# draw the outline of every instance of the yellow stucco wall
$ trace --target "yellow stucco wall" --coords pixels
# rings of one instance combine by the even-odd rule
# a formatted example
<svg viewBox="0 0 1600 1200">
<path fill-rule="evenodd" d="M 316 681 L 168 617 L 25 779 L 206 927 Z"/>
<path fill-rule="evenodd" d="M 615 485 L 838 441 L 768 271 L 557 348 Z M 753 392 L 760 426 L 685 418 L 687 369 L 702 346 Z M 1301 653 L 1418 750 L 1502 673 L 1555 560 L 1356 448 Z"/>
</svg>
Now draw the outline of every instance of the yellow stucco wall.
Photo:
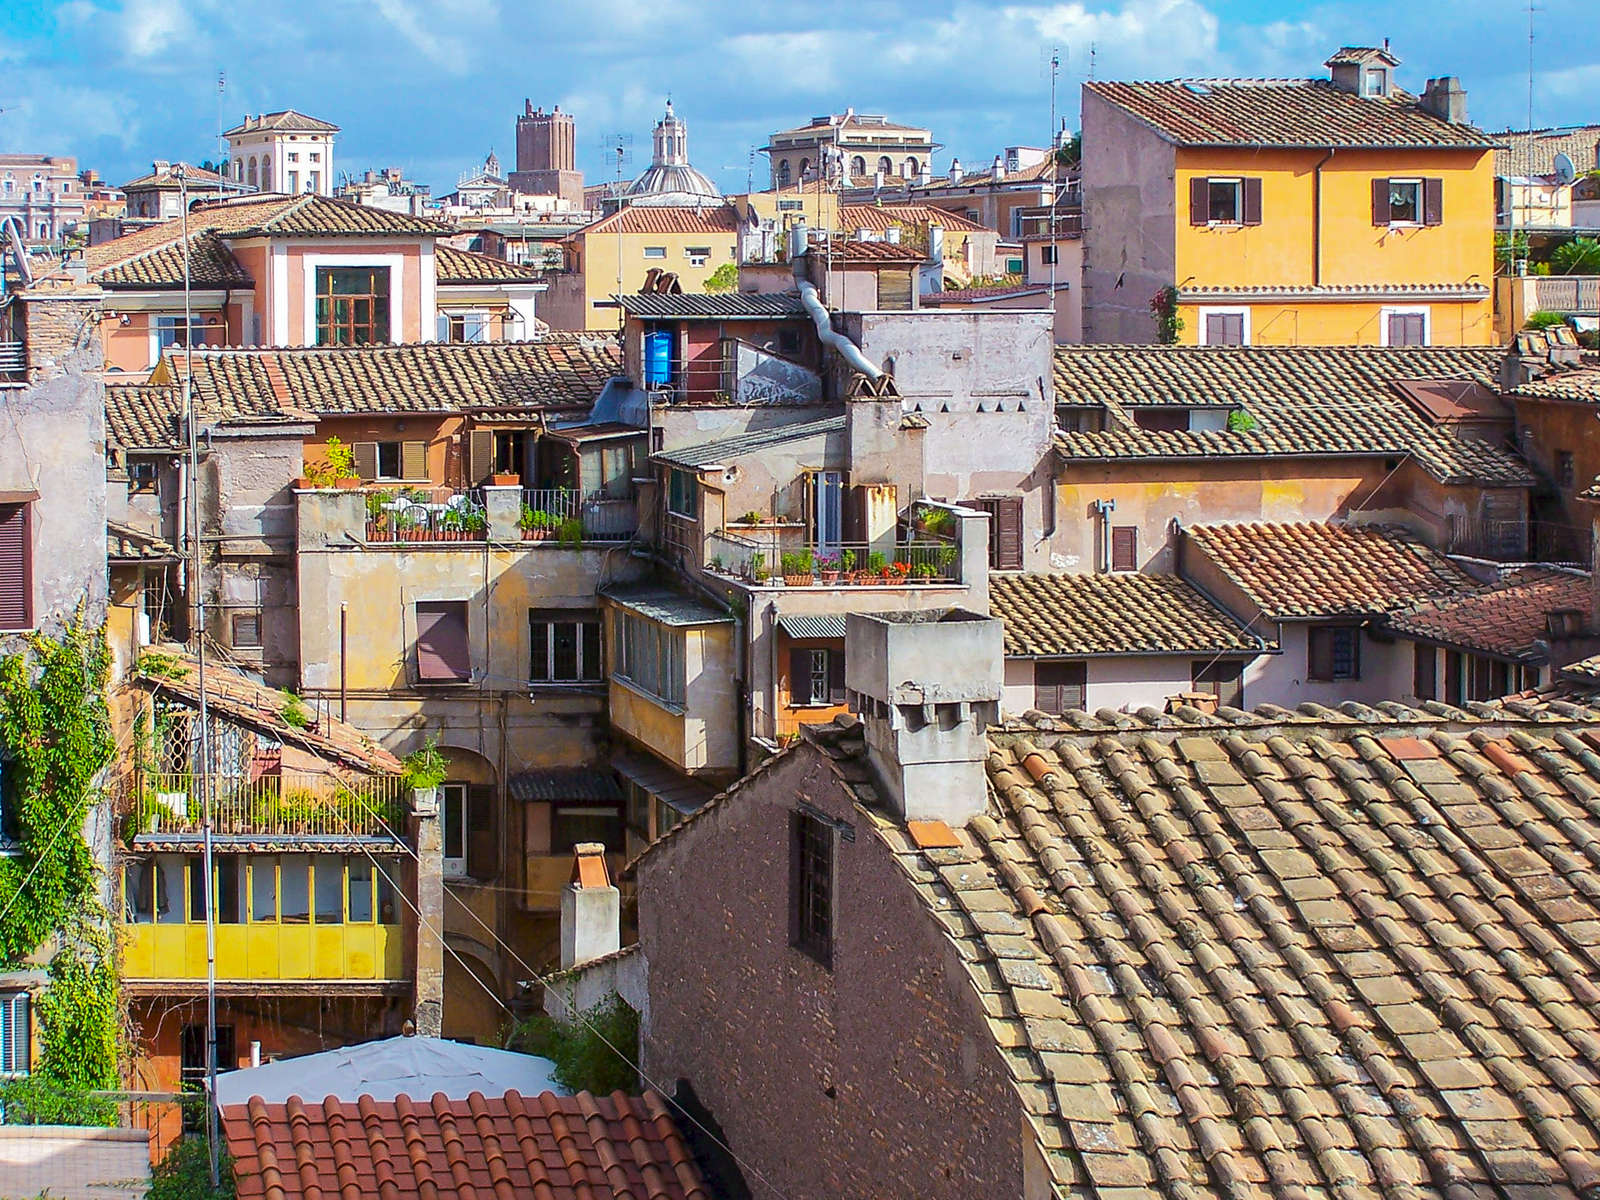
<svg viewBox="0 0 1600 1200">
<path fill-rule="evenodd" d="M 619 325 L 616 307 L 596 307 L 596 301 L 608 301 L 613 294 L 638 293 L 651 267 L 676 273 L 684 293 L 704 293 L 706 280 L 722 265 L 736 261 L 737 235 L 731 231 L 680 233 L 621 233 L 604 231 L 574 234 L 576 265 L 583 275 L 586 298 L 586 330 L 613 330 Z M 686 252 L 689 248 L 708 248 L 711 252 L 704 266 L 695 266 Z M 664 257 L 645 258 L 646 248 L 664 249 Z M 621 286 L 617 286 L 619 245 L 622 265 Z"/>
<path fill-rule="evenodd" d="M 1213 304 L 1183 303 L 1178 306 L 1183 325 L 1178 339 L 1181 344 L 1196 345 L 1200 339 L 1205 309 L 1214 308 L 1231 310 L 1250 309 L 1250 345 L 1382 345 L 1385 310 L 1391 307 L 1408 311 L 1427 310 L 1430 345 L 1487 345 L 1496 342 L 1492 301 L 1419 303 L 1409 302 L 1290 302 L 1245 304 L 1233 301 L 1218 301 Z"/>
</svg>

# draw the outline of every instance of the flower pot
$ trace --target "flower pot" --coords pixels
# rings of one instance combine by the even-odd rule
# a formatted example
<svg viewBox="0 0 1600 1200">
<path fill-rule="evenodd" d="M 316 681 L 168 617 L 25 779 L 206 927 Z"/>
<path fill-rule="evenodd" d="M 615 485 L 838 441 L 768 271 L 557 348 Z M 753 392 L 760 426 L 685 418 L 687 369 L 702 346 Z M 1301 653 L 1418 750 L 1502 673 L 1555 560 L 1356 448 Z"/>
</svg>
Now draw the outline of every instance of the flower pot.
<svg viewBox="0 0 1600 1200">
<path fill-rule="evenodd" d="M 338 489 L 343 490 L 355 490 L 360 488 L 362 481 L 358 478 L 342 478 L 335 480 L 334 486 Z"/>
<path fill-rule="evenodd" d="M 810 587 L 814 582 L 814 577 L 811 573 L 802 575 L 785 575 L 783 578 L 786 586 L 797 587 Z"/>
<path fill-rule="evenodd" d="M 521 480 L 521 474 L 509 473 L 491 475 L 489 483 L 493 486 L 520 486 Z"/>
<path fill-rule="evenodd" d="M 825 570 L 821 572 L 821 579 L 824 585 L 837 583 L 840 577 L 840 572 L 836 570 Z"/>
<path fill-rule="evenodd" d="M 300 490 L 312 490 L 315 486 L 314 481 L 308 477 L 296 477 L 293 481 L 293 488 Z"/>
</svg>

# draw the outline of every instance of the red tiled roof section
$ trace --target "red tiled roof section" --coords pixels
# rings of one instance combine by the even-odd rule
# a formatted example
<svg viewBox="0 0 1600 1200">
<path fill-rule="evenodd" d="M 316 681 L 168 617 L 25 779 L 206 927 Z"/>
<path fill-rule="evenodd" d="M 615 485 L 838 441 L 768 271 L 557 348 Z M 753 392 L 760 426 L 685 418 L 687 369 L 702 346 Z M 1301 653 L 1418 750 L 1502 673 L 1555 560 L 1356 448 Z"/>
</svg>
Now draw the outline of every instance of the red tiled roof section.
<svg viewBox="0 0 1600 1200">
<path fill-rule="evenodd" d="M 1489 151 L 1496 141 L 1476 127 L 1448 122 L 1425 110 L 1416 98 L 1401 92 L 1383 98 L 1357 96 L 1321 79 L 1222 79 L 1155 82 L 1091 82 L 1084 85 L 1085 91 L 1126 111 L 1165 139 L 1181 145 L 1341 148 L 1477 149 Z"/>
<path fill-rule="evenodd" d="M 1535 644 L 1548 636 L 1548 614 L 1561 610 L 1579 612 L 1581 624 L 1587 627 L 1592 588 L 1588 573 L 1545 567 L 1529 567 L 1511 573 L 1494 585 L 1468 595 L 1427 601 L 1392 614 L 1388 622 L 1398 631 L 1414 637 L 1509 658 L 1544 659 Z"/>
<path fill-rule="evenodd" d="M 221 1110 L 223 1128 L 233 1158 L 239 1200 L 322 1200 L 336 1196 L 415 1200 L 450 1197 L 537 1197 L 541 1200 L 711 1200 L 711 1195 L 664 1101 L 655 1092 L 632 1098 L 622 1094 L 524 1097 L 513 1090 L 498 1098 L 476 1093 L 455 1102 L 438 1093 L 425 1103 L 403 1096 L 384 1102 L 365 1095 L 353 1104 L 330 1098 L 312 1103 L 293 1096 L 284 1104 L 267 1104 L 258 1097 Z"/>
<path fill-rule="evenodd" d="M 913 265 L 921 263 L 926 255 L 908 246 L 884 241 L 862 241 L 849 240 L 833 242 L 828 252 L 834 262 L 840 264 Z"/>
<path fill-rule="evenodd" d="M 467 284 L 482 282 L 537 282 L 541 274 L 534 268 L 516 264 L 484 254 L 460 249 L 440 242 L 435 248 L 436 280 L 441 285 Z"/>
<path fill-rule="evenodd" d="M 947 231 L 967 233 L 990 233 L 995 232 L 957 213 L 927 204 L 914 203 L 841 205 L 838 210 L 837 224 L 848 232 L 860 228 L 881 231 L 896 226 L 925 226 L 930 223 L 938 224 Z"/>
<path fill-rule="evenodd" d="M 740 227 L 737 212 L 731 204 L 697 207 L 635 204 L 626 207 L 585 227 L 574 236 L 607 233 L 639 234 L 644 233 L 676 234 L 713 233 L 735 234 Z"/>
<path fill-rule="evenodd" d="M 1463 594 L 1476 590 L 1477 584 L 1456 565 L 1400 528 L 1382 526 L 1303 522 L 1276 524 L 1198 525 L 1187 528 L 1185 553 L 1202 553 L 1270 620 L 1366 615 L 1385 612 L 1425 598 Z"/>
</svg>

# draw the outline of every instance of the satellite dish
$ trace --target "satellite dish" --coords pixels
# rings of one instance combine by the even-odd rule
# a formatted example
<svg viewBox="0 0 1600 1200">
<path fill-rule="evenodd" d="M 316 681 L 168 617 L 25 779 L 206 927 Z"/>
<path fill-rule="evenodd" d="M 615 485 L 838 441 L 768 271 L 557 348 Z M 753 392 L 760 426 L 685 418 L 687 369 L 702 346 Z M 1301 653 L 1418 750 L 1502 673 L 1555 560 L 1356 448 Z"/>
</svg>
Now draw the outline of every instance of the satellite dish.
<svg viewBox="0 0 1600 1200">
<path fill-rule="evenodd" d="M 1563 152 L 1558 152 L 1554 157 L 1553 168 L 1554 174 L 1559 184 L 1566 185 L 1573 183 L 1576 177 L 1576 171 L 1575 166 L 1570 156 Z"/>
</svg>

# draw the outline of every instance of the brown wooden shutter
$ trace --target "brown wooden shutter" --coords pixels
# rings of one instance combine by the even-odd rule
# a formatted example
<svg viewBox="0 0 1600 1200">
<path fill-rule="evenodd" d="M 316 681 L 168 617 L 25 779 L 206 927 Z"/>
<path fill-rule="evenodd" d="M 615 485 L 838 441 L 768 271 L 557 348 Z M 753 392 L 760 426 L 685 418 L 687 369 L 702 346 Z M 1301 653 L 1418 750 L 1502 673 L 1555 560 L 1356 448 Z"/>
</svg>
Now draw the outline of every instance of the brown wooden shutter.
<svg viewBox="0 0 1600 1200">
<path fill-rule="evenodd" d="M 1112 528 L 1111 569 L 1115 572 L 1134 572 L 1138 570 L 1138 526 L 1117 526 Z"/>
<path fill-rule="evenodd" d="M 892 311 L 909 310 L 912 306 L 912 273 L 908 271 L 898 271 L 882 270 L 877 274 L 877 306 L 880 311 Z"/>
<path fill-rule="evenodd" d="M 1004 497 L 997 500 L 994 506 L 994 564 L 996 570 L 1021 570 L 1023 565 L 1023 501 L 1021 497 Z"/>
<path fill-rule="evenodd" d="M 1195 177 L 1190 179 L 1190 225 L 1207 225 L 1209 216 L 1209 180 L 1204 177 Z"/>
<path fill-rule="evenodd" d="M 1430 700 L 1436 698 L 1436 674 L 1437 652 L 1433 646 L 1417 644 L 1414 647 L 1414 670 L 1413 693 L 1420 700 Z"/>
<path fill-rule="evenodd" d="M 1436 226 L 1442 224 L 1442 194 L 1443 180 L 1439 178 L 1424 178 L 1423 183 L 1423 224 L 1429 226 Z"/>
<path fill-rule="evenodd" d="M 1082 662 L 1038 661 L 1035 665 L 1035 707 L 1043 712 L 1058 714 L 1065 711 L 1086 708 L 1086 664 Z"/>
<path fill-rule="evenodd" d="M 15 630 L 30 628 L 32 623 L 31 562 L 28 510 L 25 504 L 0 505 L 0 629 Z"/>
<path fill-rule="evenodd" d="M 1372 183 L 1372 225 L 1377 226 L 1387 226 L 1389 222 L 1390 211 L 1389 202 L 1389 178 L 1373 178 Z"/>
<path fill-rule="evenodd" d="M 498 875 L 498 848 L 495 790 L 492 786 L 475 784 L 467 788 L 467 829 L 466 833 L 467 873 L 475 879 L 492 879 Z"/>
<path fill-rule="evenodd" d="M 830 704 L 841 704 L 846 703 L 844 659 L 844 649 L 841 647 L 828 650 L 828 678 L 829 700 Z"/>
<path fill-rule="evenodd" d="M 1258 177 L 1247 177 L 1242 180 L 1242 224 L 1250 226 L 1260 225 L 1262 221 L 1262 180 Z"/>
<path fill-rule="evenodd" d="M 810 649 L 794 648 L 790 651 L 789 676 L 789 694 L 791 707 L 809 703 Z"/>
<path fill-rule="evenodd" d="M 427 451 L 427 442 L 418 440 L 416 441 L 405 441 L 401 443 L 401 477 L 408 480 L 418 480 L 428 478 Z"/>
<path fill-rule="evenodd" d="M 1328 626 L 1308 629 L 1308 677 L 1313 680 L 1329 681 L 1333 679 L 1333 656 L 1334 630 Z"/>
<path fill-rule="evenodd" d="M 356 476 L 361 479 L 368 481 L 378 478 L 378 448 L 376 442 L 355 442 L 351 447 Z"/>
<path fill-rule="evenodd" d="M 1457 651 L 1447 651 L 1445 655 L 1445 693 L 1443 699 L 1449 704 L 1460 704 L 1463 700 L 1462 692 L 1463 654 Z"/>
<path fill-rule="evenodd" d="M 462 601 L 422 602 L 416 605 L 416 651 L 419 681 L 428 682 L 463 682 L 471 679 L 471 662 L 467 628 L 466 602 Z"/>
<path fill-rule="evenodd" d="M 486 429 L 474 429 L 468 435 L 468 485 L 480 485 L 493 470 L 494 460 L 494 446 L 493 431 Z"/>
</svg>

